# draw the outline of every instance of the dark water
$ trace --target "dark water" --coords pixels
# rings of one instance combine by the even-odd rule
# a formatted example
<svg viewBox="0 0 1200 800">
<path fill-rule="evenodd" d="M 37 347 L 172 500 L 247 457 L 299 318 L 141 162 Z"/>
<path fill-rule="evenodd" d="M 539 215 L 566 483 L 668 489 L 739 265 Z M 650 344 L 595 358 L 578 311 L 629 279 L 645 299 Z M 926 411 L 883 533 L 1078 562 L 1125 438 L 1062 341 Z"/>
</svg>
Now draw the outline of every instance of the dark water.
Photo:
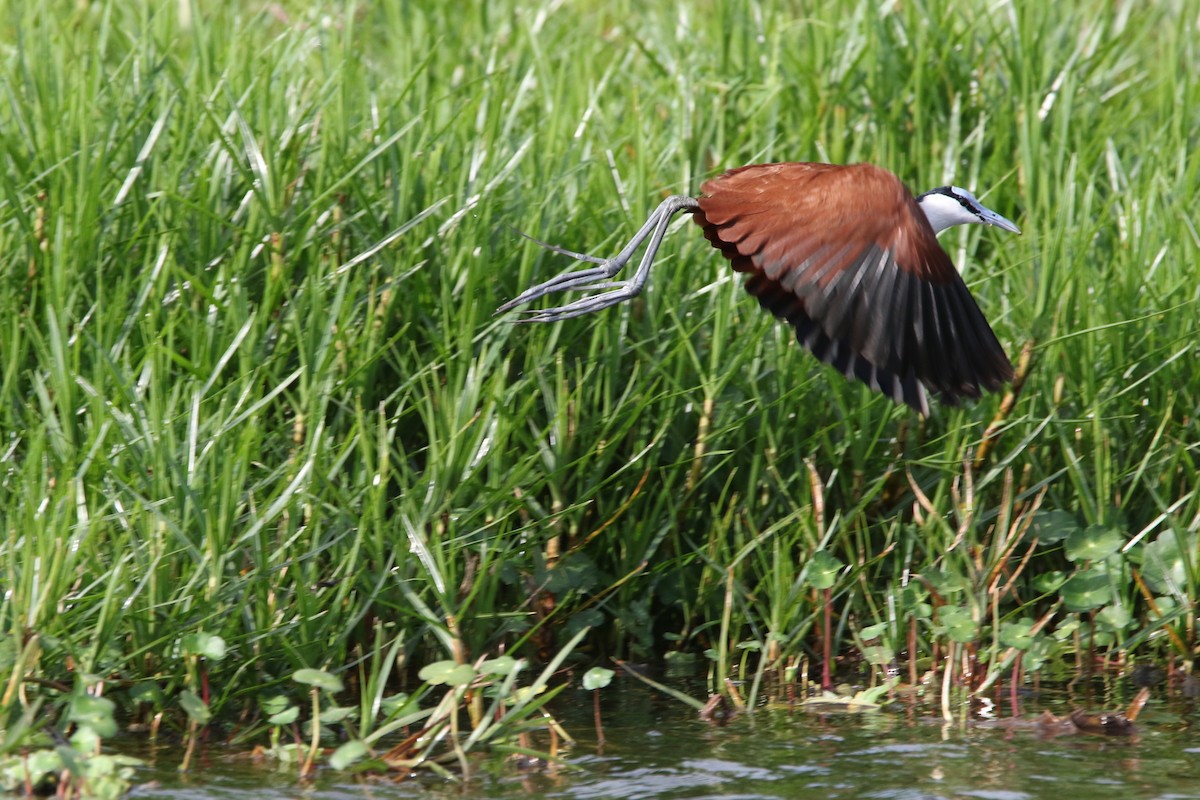
<svg viewBox="0 0 1200 800">
<path fill-rule="evenodd" d="M 1031 721 L 1045 708 L 1062 715 L 1087 702 L 1059 695 L 1024 704 L 1020 723 L 977 721 L 945 725 L 927 709 L 894 708 L 872 713 L 821 713 L 779 710 L 741 717 L 722 728 L 699 721 L 690 709 L 637 686 L 608 689 L 604 715 L 607 744 L 598 749 L 587 695 L 561 696 L 558 709 L 577 741 L 565 754 L 566 766 L 521 770 L 502 758 L 479 760 L 471 780 L 457 784 L 431 777 L 401 781 L 348 778 L 326 770 L 313 781 L 298 783 L 293 772 L 255 764 L 224 749 L 208 748 L 190 777 L 175 774 L 178 751 L 160 750 L 139 778 L 150 783 L 134 790 L 133 797 L 178 800 L 194 798 L 510 798 L 523 797 L 640 800 L 644 798 L 882 798 L 900 800 L 959 798 L 1002 800 L 1089 798 L 1200 798 L 1200 713 L 1191 704 L 1154 697 L 1139 719 L 1137 736 L 1045 735 Z"/>
</svg>

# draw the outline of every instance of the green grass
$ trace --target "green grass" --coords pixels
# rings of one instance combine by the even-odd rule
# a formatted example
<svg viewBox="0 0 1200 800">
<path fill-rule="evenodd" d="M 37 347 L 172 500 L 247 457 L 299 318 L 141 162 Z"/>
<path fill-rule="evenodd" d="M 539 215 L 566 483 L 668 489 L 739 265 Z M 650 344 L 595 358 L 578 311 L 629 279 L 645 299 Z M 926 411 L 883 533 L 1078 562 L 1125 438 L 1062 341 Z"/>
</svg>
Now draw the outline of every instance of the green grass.
<svg viewBox="0 0 1200 800">
<path fill-rule="evenodd" d="M 230 3 L 59 1 L 47 5 L 0 1 L 0 127 L 6 163 L 0 175 L 0 721 L 8 748 L 25 742 L 21 714 L 67 729 L 70 696 L 103 691 L 126 714 L 188 734 L 187 691 L 220 721 L 247 715 L 238 736 L 266 738 L 271 695 L 312 706 L 290 676 L 304 668 L 340 674 L 365 736 L 386 695 L 430 692 L 415 670 L 440 659 L 469 663 L 506 652 L 545 664 L 584 627 L 589 659 L 697 656 L 714 677 L 744 678 L 764 691 L 820 662 L 827 594 L 834 654 L 915 675 L 946 667 L 970 686 L 1038 666 L 1090 666 L 1094 655 L 1194 663 L 1200 576 L 1200 373 L 1195 371 L 1200 127 L 1196 4 L 880 2 L 526 2 Z M 876 161 L 919 190 L 949 182 L 974 188 L 1025 235 L 957 228 L 942 239 L 1013 358 L 1030 342 L 1031 370 L 988 452 L 973 464 L 1000 397 L 920 420 L 819 365 L 766 316 L 689 222 L 674 228 L 643 297 L 600 314 L 544 327 L 492 316 L 499 303 L 571 265 L 514 234 L 515 228 L 574 249 L 614 253 L 665 194 L 691 192 L 720 169 L 763 160 Z M 220 637 L 220 651 L 200 648 L 194 635 Z"/>
</svg>

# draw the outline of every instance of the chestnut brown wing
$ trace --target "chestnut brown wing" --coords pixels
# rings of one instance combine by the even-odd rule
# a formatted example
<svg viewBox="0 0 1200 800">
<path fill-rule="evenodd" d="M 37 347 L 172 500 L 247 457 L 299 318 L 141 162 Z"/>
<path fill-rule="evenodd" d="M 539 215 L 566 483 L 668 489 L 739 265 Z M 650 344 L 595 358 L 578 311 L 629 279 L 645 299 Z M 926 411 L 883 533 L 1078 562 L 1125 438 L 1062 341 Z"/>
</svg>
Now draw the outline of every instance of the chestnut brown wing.
<svg viewBox="0 0 1200 800">
<path fill-rule="evenodd" d="M 818 357 L 853 378 L 928 415 L 925 387 L 938 392 L 947 403 L 999 388 L 1012 377 L 1012 367 L 1004 351 L 911 193 L 890 171 L 866 164 L 844 166 L 802 163 L 761 164 L 732 170 L 704 183 L 695 216 L 709 241 L 729 259 L 735 270 L 751 274 L 744 287 L 769 311 L 793 325 L 798 340 Z"/>
</svg>

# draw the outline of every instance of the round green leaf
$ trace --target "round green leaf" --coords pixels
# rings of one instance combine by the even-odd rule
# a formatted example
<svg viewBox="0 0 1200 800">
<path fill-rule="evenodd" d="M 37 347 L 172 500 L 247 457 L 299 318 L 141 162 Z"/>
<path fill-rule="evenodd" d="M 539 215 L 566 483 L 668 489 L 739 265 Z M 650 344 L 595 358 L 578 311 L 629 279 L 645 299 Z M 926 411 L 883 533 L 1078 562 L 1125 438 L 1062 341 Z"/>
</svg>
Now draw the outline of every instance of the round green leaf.
<svg viewBox="0 0 1200 800">
<path fill-rule="evenodd" d="M 380 705 L 385 714 L 390 715 L 403 708 L 408 704 L 411 698 L 409 694 L 405 693 L 397 693 L 397 694 L 382 698 Z"/>
<path fill-rule="evenodd" d="M 951 571 L 937 570 L 930 570 L 922 573 L 923 576 L 937 594 L 944 598 L 972 590 L 970 579 L 966 575 Z"/>
<path fill-rule="evenodd" d="M 1066 617 L 1052 629 L 1050 634 L 1057 642 L 1069 642 L 1074 638 L 1082 640 L 1087 639 L 1089 629 L 1086 623 L 1077 615 L 1073 614 Z"/>
<path fill-rule="evenodd" d="M 1091 525 L 1086 528 L 1073 531 L 1066 539 L 1065 552 L 1067 559 L 1071 561 L 1095 561 L 1104 559 L 1120 550 L 1126 542 L 1126 537 L 1118 528 L 1102 525 Z"/>
<path fill-rule="evenodd" d="M 1180 605 L 1173 596 L 1161 596 L 1155 598 L 1154 607 L 1147 610 L 1147 616 L 1150 621 L 1156 621 L 1173 619 L 1175 615 L 1180 614 Z"/>
<path fill-rule="evenodd" d="M 938 611 L 937 630 L 955 641 L 962 643 L 972 642 L 978 637 L 979 631 L 978 625 L 967 608 L 959 606 L 943 606 Z"/>
<path fill-rule="evenodd" d="M 447 676 L 446 684 L 450 686 L 464 686 L 469 684 L 476 678 L 476 673 L 473 667 L 468 664 L 463 664 L 450 671 Z"/>
<path fill-rule="evenodd" d="M 929 620 L 932 616 L 933 608 L 929 601 L 929 593 L 924 587 L 913 581 L 903 588 L 899 595 L 899 606 L 912 617 L 922 620 Z"/>
<path fill-rule="evenodd" d="M 57 745 L 56 749 L 62 760 L 65 770 L 75 775 L 83 775 L 85 771 L 85 766 L 86 760 L 83 753 L 80 752 L 68 745 Z"/>
<path fill-rule="evenodd" d="M 340 692 L 344 687 L 340 678 L 323 670 L 304 668 L 296 671 L 292 676 L 293 680 L 301 684 L 315 687 L 333 693 Z"/>
<path fill-rule="evenodd" d="M 81 725 L 70 738 L 71 746 L 79 753 L 85 753 L 92 754 L 97 753 L 100 749 L 102 739 L 91 726 Z"/>
<path fill-rule="evenodd" d="M 1067 579 L 1066 573 L 1060 570 L 1052 570 L 1037 576 L 1033 579 L 1032 583 L 1035 590 L 1043 594 L 1050 594 L 1056 592 L 1064 584 Z"/>
<path fill-rule="evenodd" d="M 484 674 L 504 676 L 508 676 L 515 670 L 519 670 L 523 664 L 510 656 L 502 656 L 495 659 L 486 660 L 482 662 L 479 668 L 480 674 Z"/>
<path fill-rule="evenodd" d="M 201 725 L 206 724 L 211 718 L 211 712 L 207 704 L 202 701 L 195 693 L 189 690 L 183 690 L 179 696 L 179 701 L 181 706 L 191 721 Z"/>
<path fill-rule="evenodd" d="M 258 703 L 263 712 L 269 715 L 279 714 L 293 704 L 288 696 L 282 693 L 274 692 L 267 694 L 263 694 L 258 697 Z"/>
<path fill-rule="evenodd" d="M 886 622 L 881 622 L 862 628 L 859 632 L 859 637 L 865 641 L 870 641 L 881 637 L 890 628 L 890 623 Z"/>
<path fill-rule="evenodd" d="M 899 595 L 900 603 L 906 607 L 916 604 L 924 603 L 928 601 L 929 594 L 927 590 L 917 582 L 911 582 L 902 588 Z"/>
<path fill-rule="evenodd" d="M 1025 620 L 1017 622 L 1005 622 L 1000 625 L 999 632 L 999 639 L 1001 645 L 1023 651 L 1028 649 L 1033 644 L 1033 622 Z"/>
<path fill-rule="evenodd" d="M 323 724 L 336 724 L 356 713 L 357 709 L 349 706 L 338 706 L 322 710 L 319 716 L 320 720 Z"/>
<path fill-rule="evenodd" d="M 1067 511 L 1059 510 L 1041 510 L 1036 513 L 1027 533 L 1027 538 L 1036 537 L 1041 544 L 1053 544 L 1065 539 L 1080 528 L 1075 516 Z"/>
<path fill-rule="evenodd" d="M 1154 592 L 1163 595 L 1186 592 L 1188 588 L 1187 554 L 1197 552 L 1200 534 L 1179 532 L 1167 529 L 1143 549 L 1141 575 Z"/>
<path fill-rule="evenodd" d="M 1125 605 L 1118 603 L 1114 603 L 1106 606 L 1097 613 L 1095 620 L 1098 629 L 1102 628 L 1109 632 L 1118 633 L 1127 629 L 1133 622 L 1132 616 Z"/>
<path fill-rule="evenodd" d="M 449 660 L 443 660 L 425 666 L 418 672 L 418 677 L 431 685 L 440 685 L 459 686 L 469 684 L 476 676 L 475 670 L 468 664 L 459 665 Z"/>
<path fill-rule="evenodd" d="M 1060 594 L 1067 609 L 1071 611 L 1088 611 L 1102 606 L 1113 600 L 1109 577 L 1100 571 L 1090 569 L 1076 572 L 1060 587 Z"/>
<path fill-rule="evenodd" d="M 604 612 L 594 607 L 573 613 L 570 620 L 566 633 L 571 635 L 581 629 L 588 627 L 598 627 L 604 624 L 606 617 Z"/>
<path fill-rule="evenodd" d="M 613 670 L 600 667 L 594 667 L 585 673 L 582 680 L 582 685 L 585 690 L 596 690 L 606 688 L 615 674 Z"/>
<path fill-rule="evenodd" d="M 360 740 L 352 740 L 343 744 L 330 756 L 329 761 L 330 766 L 338 770 L 342 770 L 359 760 L 369 753 L 368 745 Z"/>
<path fill-rule="evenodd" d="M 442 660 L 425 665 L 419 670 L 418 675 L 419 679 L 433 685 L 445 684 L 445 676 L 449 674 L 458 664 L 452 660 Z"/>
<path fill-rule="evenodd" d="M 532 699 L 546 690 L 546 685 L 519 687 L 510 695 L 515 703 L 523 703 Z"/>
<path fill-rule="evenodd" d="M 890 647 L 882 646 L 867 646 L 862 649 L 862 654 L 865 660 L 869 663 L 876 666 L 886 666 L 893 662 L 895 654 Z"/>
<path fill-rule="evenodd" d="M 109 698 L 79 694 L 72 698 L 67 718 L 78 726 L 90 728 L 96 735 L 102 738 L 108 738 L 114 736 L 117 731 L 117 725 L 113 717 L 115 705 Z"/>
<path fill-rule="evenodd" d="M 1033 636 L 1030 645 L 1023 655 L 1023 663 L 1031 670 L 1037 670 L 1053 656 L 1055 651 L 1055 643 L 1047 637 L 1041 636 Z"/>
<path fill-rule="evenodd" d="M 819 589 L 831 588 L 836 581 L 837 577 L 844 565 L 842 561 L 823 550 L 814 553 L 807 563 L 806 581 L 813 587 Z"/>
<path fill-rule="evenodd" d="M 908 607 L 908 612 L 912 618 L 920 620 L 929 620 L 933 614 L 933 608 L 932 604 L 926 603 L 918 603 Z"/>
<path fill-rule="evenodd" d="M 271 749 L 271 755 L 282 765 L 296 764 L 307 758 L 308 745 L 302 745 L 294 743 L 281 744 Z"/>
<path fill-rule="evenodd" d="M 296 721 L 299 716 L 300 710 L 298 706 L 293 705 L 281 711 L 270 716 L 267 720 L 269 724 L 278 726 L 289 725 Z"/>
<path fill-rule="evenodd" d="M 185 654 L 203 657 L 212 661 L 220 661 L 226 656 L 226 644 L 223 638 L 217 635 L 203 632 L 198 632 L 183 636 L 182 645 Z"/>
<path fill-rule="evenodd" d="M 44 748 L 35 750 L 25 755 L 11 754 L 4 758 L 0 758 L 0 791 L 9 790 L 4 796 L 17 796 L 16 791 L 17 787 L 24 787 L 27 780 L 36 787 L 47 776 L 60 774 L 66 766 L 60 753 L 54 749 Z"/>
<path fill-rule="evenodd" d="M 162 703 L 163 699 L 163 693 L 158 684 L 152 681 L 142 681 L 135 684 L 130 688 L 129 693 L 130 699 L 138 703 L 148 703 L 154 705 L 158 705 Z"/>
</svg>

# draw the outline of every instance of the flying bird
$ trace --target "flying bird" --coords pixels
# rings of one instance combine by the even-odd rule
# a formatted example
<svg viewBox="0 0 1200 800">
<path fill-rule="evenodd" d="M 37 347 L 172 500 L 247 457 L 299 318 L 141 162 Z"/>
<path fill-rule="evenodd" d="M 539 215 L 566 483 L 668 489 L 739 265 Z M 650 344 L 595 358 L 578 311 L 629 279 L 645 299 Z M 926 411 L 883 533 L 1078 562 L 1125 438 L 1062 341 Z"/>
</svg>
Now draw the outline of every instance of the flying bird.
<svg viewBox="0 0 1200 800">
<path fill-rule="evenodd" d="M 734 270 L 748 274 L 744 287 L 764 309 L 793 326 L 797 340 L 823 362 L 928 417 L 928 392 L 936 392 L 947 405 L 999 389 L 1014 376 L 1011 362 L 937 237 L 942 230 L 962 224 L 986 224 L 1019 234 L 1017 225 L 982 205 L 970 191 L 954 186 L 942 186 L 915 197 L 891 171 L 870 164 L 836 165 L 816 163 L 787 162 L 752 165 L 730 170 L 703 183 L 700 197 L 667 197 L 619 254 L 607 260 L 533 240 L 552 251 L 595 266 L 565 273 L 529 289 L 497 309 L 500 314 L 552 293 L 573 290 L 601 290 L 560 306 L 528 311 L 522 322 L 552 322 L 599 311 L 639 295 L 673 216 L 689 211 L 711 244 L 729 260 Z M 645 250 L 631 279 L 612 280 L 645 243 Z"/>
</svg>

